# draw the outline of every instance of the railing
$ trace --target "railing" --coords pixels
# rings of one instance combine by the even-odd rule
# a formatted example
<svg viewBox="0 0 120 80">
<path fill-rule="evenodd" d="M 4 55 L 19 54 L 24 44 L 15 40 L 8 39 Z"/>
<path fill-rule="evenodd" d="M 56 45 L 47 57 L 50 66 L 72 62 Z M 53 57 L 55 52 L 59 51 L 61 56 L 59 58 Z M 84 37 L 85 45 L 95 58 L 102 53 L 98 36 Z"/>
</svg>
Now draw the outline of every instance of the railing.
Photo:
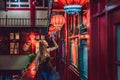
<svg viewBox="0 0 120 80">
<path fill-rule="evenodd" d="M 15 27 L 13 26 L 22 27 L 29 26 L 27 27 L 31 26 L 31 22 L 30 18 L 0 18 L 0 27 L 4 27 L 5 26 L 10 27 L 8 26 L 12 27 L 10 26 Z M 35 19 L 35 27 L 39 27 L 42 26 L 42 27 L 46 26 L 47 28 L 48 24 L 48 19 L 46 18 L 37 18 L 39 19 Z"/>
</svg>

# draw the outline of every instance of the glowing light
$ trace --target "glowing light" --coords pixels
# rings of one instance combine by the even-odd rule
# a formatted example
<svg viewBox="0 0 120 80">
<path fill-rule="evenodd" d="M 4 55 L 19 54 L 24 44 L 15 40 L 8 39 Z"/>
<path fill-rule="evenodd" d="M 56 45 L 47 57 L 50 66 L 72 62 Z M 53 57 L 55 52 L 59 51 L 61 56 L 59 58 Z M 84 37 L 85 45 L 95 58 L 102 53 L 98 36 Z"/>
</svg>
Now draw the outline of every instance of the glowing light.
<svg viewBox="0 0 120 80">
<path fill-rule="evenodd" d="M 66 11 L 68 14 L 72 14 L 79 13 L 81 11 L 82 7 L 83 6 L 77 5 L 68 5 L 64 6 L 65 13 Z"/>
<path fill-rule="evenodd" d="M 17 2 L 17 0 L 14 1 Z"/>
<path fill-rule="evenodd" d="M 56 15 L 52 17 L 51 20 L 52 25 L 57 29 L 60 30 L 65 23 L 66 22 L 64 17 L 61 15 Z"/>
<path fill-rule="evenodd" d="M 89 38 L 89 35 L 87 34 L 83 35 L 81 35 L 80 38 Z"/>
<path fill-rule="evenodd" d="M 33 33 L 31 33 L 29 37 L 30 37 L 30 39 L 32 42 L 33 43 L 35 39 L 35 34 Z"/>
</svg>

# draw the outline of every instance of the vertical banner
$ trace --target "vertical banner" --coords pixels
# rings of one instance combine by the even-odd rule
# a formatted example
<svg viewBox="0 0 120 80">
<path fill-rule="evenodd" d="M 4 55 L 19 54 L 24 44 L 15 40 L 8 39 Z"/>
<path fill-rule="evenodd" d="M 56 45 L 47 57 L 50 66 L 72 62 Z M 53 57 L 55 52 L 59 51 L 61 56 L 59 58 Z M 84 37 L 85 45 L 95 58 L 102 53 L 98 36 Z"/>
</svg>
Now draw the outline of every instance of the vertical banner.
<svg viewBox="0 0 120 80">
<path fill-rule="evenodd" d="M 0 10 L 5 10 L 6 6 L 6 2 L 5 4 L 6 0 L 0 0 Z"/>
</svg>

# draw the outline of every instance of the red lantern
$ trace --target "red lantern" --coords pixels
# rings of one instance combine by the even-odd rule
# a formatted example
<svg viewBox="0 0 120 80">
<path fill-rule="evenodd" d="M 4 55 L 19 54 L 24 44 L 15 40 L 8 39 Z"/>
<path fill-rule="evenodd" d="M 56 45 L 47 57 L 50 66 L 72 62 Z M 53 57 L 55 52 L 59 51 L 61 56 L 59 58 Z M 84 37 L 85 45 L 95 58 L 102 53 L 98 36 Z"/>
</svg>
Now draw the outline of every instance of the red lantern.
<svg viewBox="0 0 120 80">
<path fill-rule="evenodd" d="M 58 0 L 58 3 L 63 6 L 70 5 L 80 5 L 83 6 L 86 2 L 87 4 L 87 0 Z"/>
<path fill-rule="evenodd" d="M 65 23 L 66 22 L 64 17 L 61 15 L 56 15 L 51 18 L 51 23 L 54 25 L 52 26 L 56 26 L 54 27 L 60 30 Z"/>
<path fill-rule="evenodd" d="M 49 31 L 54 31 L 55 29 L 55 27 L 54 26 L 50 26 L 49 29 Z"/>
<path fill-rule="evenodd" d="M 58 29 L 51 25 L 49 28 L 49 31 L 52 32 L 57 32 L 58 30 Z"/>
<path fill-rule="evenodd" d="M 35 34 L 33 33 L 32 32 L 29 36 L 30 39 L 33 44 L 35 40 Z"/>
<path fill-rule="evenodd" d="M 53 32 L 49 31 L 48 34 L 49 35 Z"/>
</svg>

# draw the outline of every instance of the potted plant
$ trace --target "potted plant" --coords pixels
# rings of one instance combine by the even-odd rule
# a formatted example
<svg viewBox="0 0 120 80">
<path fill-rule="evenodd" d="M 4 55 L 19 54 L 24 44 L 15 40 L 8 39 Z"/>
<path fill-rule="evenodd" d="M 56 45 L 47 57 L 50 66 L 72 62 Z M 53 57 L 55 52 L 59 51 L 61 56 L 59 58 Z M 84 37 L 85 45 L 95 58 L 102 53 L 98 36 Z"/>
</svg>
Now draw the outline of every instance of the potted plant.
<svg viewBox="0 0 120 80">
<path fill-rule="evenodd" d="M 30 64 L 34 59 L 36 55 L 33 53 L 32 53 L 28 55 L 29 59 Z"/>
</svg>

